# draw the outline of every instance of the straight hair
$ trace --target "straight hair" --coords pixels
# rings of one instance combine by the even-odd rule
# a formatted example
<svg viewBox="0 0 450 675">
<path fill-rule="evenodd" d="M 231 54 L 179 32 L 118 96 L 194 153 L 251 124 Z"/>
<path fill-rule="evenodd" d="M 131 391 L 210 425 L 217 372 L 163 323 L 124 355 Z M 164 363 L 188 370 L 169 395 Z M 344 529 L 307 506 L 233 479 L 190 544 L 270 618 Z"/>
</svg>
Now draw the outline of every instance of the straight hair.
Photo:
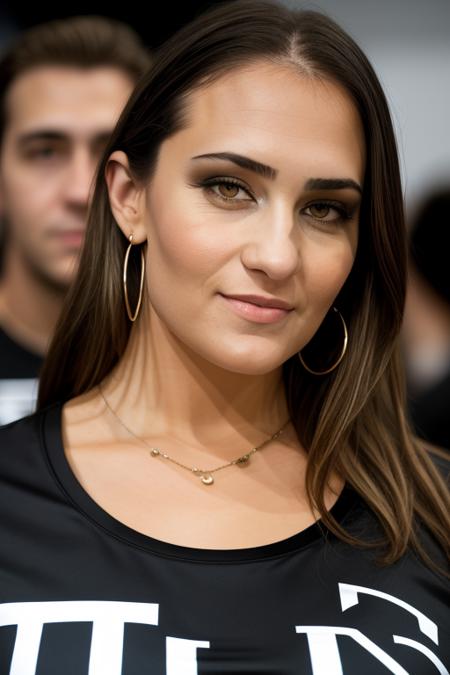
<svg viewBox="0 0 450 675">
<path fill-rule="evenodd" d="M 110 153 L 119 149 L 127 154 L 133 176 L 144 184 L 151 180 L 161 142 L 187 125 L 189 95 L 231 71 L 250 64 L 266 62 L 292 69 L 301 77 L 329 80 L 342 86 L 358 110 L 364 130 L 367 160 L 360 217 L 358 249 L 352 270 L 335 301 L 348 325 L 349 345 L 344 360 L 333 372 L 320 378 L 305 371 L 295 354 L 283 364 L 283 379 L 290 416 L 299 439 L 308 453 L 306 489 L 310 504 L 319 511 L 322 520 L 340 539 L 357 546 L 378 546 L 380 564 L 394 564 L 410 546 L 434 569 L 438 567 L 427 552 L 415 525 L 420 521 L 449 558 L 450 501 L 448 488 L 429 452 L 412 434 L 405 414 L 405 386 L 399 355 L 399 337 L 405 300 L 407 252 L 402 193 L 396 143 L 386 98 L 371 65 L 357 44 L 331 18 L 314 11 L 290 10 L 269 0 L 237 0 L 217 6 L 179 31 L 160 48 L 153 67 L 140 82 L 119 119 L 99 169 L 79 271 L 63 311 L 41 375 L 37 409 L 78 396 L 94 387 L 111 371 L 125 351 L 130 331 L 122 294 L 122 266 L 127 243 L 112 215 L 104 173 Z M 350 535 L 327 511 L 323 497 L 331 475 L 335 471 L 362 497 L 379 522 L 381 537 L 374 543 Z M 139 264 L 129 266 L 128 286 L 135 295 L 139 286 Z M 319 340 L 320 328 L 308 348 Z"/>
</svg>

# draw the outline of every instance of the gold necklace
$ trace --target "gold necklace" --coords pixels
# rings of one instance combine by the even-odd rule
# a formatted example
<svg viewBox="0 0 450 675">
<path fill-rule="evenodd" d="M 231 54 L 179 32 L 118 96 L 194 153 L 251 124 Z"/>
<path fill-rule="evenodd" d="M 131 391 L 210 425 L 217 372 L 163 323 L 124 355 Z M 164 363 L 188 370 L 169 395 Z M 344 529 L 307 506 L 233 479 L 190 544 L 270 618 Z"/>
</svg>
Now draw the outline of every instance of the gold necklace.
<svg viewBox="0 0 450 675">
<path fill-rule="evenodd" d="M 228 463 L 211 470 L 205 470 L 194 467 L 190 467 L 172 458 L 158 448 L 152 446 L 143 439 L 135 434 L 121 419 L 109 404 L 104 395 L 100 384 L 97 384 L 99 391 L 107 407 L 125 429 L 132 435 L 150 448 L 150 455 L 153 457 L 161 457 L 168 460 L 189 471 L 199 478 L 204 485 L 211 485 L 215 482 L 212 473 L 233 465 L 243 465 L 248 463 L 252 454 L 280 436 L 290 421 L 290 419 L 275 433 L 268 439 L 264 441 L 259 445 L 253 448 L 245 454 Z"/>
</svg>

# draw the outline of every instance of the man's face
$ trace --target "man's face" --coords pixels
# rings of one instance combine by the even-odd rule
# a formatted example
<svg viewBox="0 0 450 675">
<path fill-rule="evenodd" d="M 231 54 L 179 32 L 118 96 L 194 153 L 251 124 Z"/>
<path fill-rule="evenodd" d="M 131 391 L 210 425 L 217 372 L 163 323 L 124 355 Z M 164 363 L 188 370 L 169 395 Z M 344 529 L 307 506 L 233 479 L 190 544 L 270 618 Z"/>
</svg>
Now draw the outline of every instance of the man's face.
<svg viewBox="0 0 450 675">
<path fill-rule="evenodd" d="M 7 228 L 6 259 L 13 250 L 16 259 L 39 279 L 54 287 L 65 289 L 73 279 L 79 254 L 83 241 L 92 183 L 101 153 L 132 90 L 134 84 L 124 71 L 114 67 L 96 67 L 88 69 L 50 65 L 32 68 L 19 76 L 12 84 L 6 98 L 6 126 L 0 149 L 0 214 Z"/>
</svg>

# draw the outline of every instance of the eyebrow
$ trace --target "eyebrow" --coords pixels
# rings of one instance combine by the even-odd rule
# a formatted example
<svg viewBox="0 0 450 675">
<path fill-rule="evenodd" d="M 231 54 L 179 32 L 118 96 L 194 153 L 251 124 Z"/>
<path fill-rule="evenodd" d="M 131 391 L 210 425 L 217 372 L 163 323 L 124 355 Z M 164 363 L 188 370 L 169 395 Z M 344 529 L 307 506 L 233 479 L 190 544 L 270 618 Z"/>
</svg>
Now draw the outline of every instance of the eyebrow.
<svg viewBox="0 0 450 675">
<path fill-rule="evenodd" d="M 344 178 L 310 178 L 305 185 L 305 190 L 328 190 L 351 189 L 356 191 L 362 196 L 362 187 L 357 182 L 352 179 Z"/>
<path fill-rule="evenodd" d="M 248 169 L 266 178 L 273 180 L 278 173 L 278 171 L 269 166 L 247 157 L 238 154 L 227 152 L 222 152 L 218 153 L 212 153 L 195 156 L 191 159 L 217 159 L 230 161 L 243 168 Z"/>
<path fill-rule="evenodd" d="M 241 167 L 271 180 L 274 180 L 278 174 L 278 171 L 272 167 L 247 157 L 235 153 L 225 152 L 213 153 L 204 154 L 192 157 L 193 160 L 202 159 L 216 159 L 229 161 Z M 348 178 L 309 178 L 304 186 L 306 190 L 328 190 L 353 189 L 362 195 L 362 188 L 355 180 Z"/>
<path fill-rule="evenodd" d="M 19 136 L 17 140 L 18 147 L 24 147 L 30 143 L 36 141 L 67 141 L 70 137 L 68 133 L 47 129 L 39 129 L 27 132 L 26 132 Z M 90 140 L 91 143 L 106 142 L 112 133 L 107 131 L 102 131 L 93 136 Z"/>
</svg>

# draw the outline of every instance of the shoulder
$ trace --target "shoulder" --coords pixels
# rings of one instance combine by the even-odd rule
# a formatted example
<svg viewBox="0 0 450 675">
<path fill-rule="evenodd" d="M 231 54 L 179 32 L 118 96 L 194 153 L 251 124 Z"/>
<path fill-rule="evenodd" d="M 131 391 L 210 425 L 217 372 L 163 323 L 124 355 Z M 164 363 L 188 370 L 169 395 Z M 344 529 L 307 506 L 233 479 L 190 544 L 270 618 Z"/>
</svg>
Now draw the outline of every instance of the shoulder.
<svg viewBox="0 0 450 675">
<path fill-rule="evenodd" d="M 4 326 L 0 325 L 0 378 L 36 378 L 43 363 L 43 356 L 34 351 L 19 342 L 5 331 Z"/>
<path fill-rule="evenodd" d="M 43 412 L 42 410 L 22 417 L 21 418 L 0 426 L 0 452 L 4 451 L 10 444 L 20 443 L 20 441 L 28 437 L 36 434 L 36 431 L 39 427 Z"/>
</svg>

